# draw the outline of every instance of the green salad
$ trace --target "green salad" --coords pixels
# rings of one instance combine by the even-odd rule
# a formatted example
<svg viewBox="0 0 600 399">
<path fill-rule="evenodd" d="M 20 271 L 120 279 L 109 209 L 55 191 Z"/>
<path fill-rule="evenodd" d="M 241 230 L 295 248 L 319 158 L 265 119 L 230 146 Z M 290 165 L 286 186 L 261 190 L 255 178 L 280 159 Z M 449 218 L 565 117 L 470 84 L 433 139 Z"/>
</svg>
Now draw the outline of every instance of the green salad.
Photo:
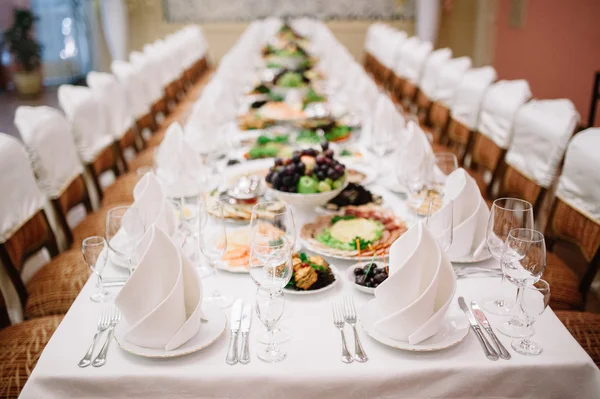
<svg viewBox="0 0 600 399">
<path fill-rule="evenodd" d="M 279 78 L 277 82 L 277 86 L 289 88 L 297 88 L 305 86 L 302 75 L 296 72 L 286 72 Z"/>
<path fill-rule="evenodd" d="M 348 215 L 346 216 L 334 216 L 329 227 L 323 229 L 316 237 L 316 240 L 329 247 L 347 251 L 351 251 L 359 249 L 362 250 L 367 249 L 370 244 L 379 240 L 383 234 L 384 226 L 381 222 L 371 219 L 359 218 Z"/>
</svg>

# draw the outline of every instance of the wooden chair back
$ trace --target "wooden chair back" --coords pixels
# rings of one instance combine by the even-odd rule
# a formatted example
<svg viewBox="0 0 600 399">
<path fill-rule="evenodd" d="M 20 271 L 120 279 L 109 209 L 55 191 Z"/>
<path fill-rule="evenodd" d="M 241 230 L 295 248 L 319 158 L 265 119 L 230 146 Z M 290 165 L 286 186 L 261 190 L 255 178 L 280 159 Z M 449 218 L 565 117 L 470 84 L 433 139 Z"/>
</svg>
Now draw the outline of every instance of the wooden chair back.
<svg viewBox="0 0 600 399">
<path fill-rule="evenodd" d="M 73 235 L 66 218 L 68 212 L 77 206 L 83 204 L 88 214 L 93 211 L 90 198 L 83 176 L 81 175 L 74 180 L 73 180 L 61 195 L 57 198 L 52 200 L 52 205 L 65 236 L 69 247 L 73 241 Z"/>
<path fill-rule="evenodd" d="M 472 145 L 470 149 L 471 159 L 470 169 L 477 170 L 481 169 L 492 173 L 492 179 L 486 187 L 487 192 L 486 193 L 489 198 L 492 198 L 492 191 L 495 183 L 503 172 L 504 161 L 507 150 L 501 148 L 492 140 L 479 132 L 476 132 L 474 136 Z"/>
</svg>

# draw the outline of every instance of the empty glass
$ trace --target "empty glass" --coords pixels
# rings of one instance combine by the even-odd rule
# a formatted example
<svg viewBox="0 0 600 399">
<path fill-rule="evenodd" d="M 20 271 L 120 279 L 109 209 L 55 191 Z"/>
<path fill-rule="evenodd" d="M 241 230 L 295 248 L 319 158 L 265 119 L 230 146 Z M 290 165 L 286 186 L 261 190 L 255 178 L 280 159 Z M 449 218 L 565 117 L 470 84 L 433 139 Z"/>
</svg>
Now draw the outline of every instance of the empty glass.
<svg viewBox="0 0 600 399">
<path fill-rule="evenodd" d="M 402 147 L 398 152 L 398 156 L 395 170 L 397 179 L 401 186 L 406 190 L 408 197 L 408 204 L 411 210 L 417 215 L 427 216 L 427 209 L 422 206 L 426 206 L 425 202 L 430 195 L 429 183 L 433 160 L 432 156 L 426 154 L 421 157 L 415 157 L 407 147 Z"/>
<path fill-rule="evenodd" d="M 278 322 L 283 314 L 285 302 L 282 291 L 272 292 L 258 288 L 256 294 L 256 313 L 258 317 L 267 329 L 270 336 L 270 341 L 267 347 L 259 350 L 257 354 L 258 358 L 266 362 L 275 363 L 285 359 L 286 355 L 276 344 L 274 337 L 274 330 Z"/>
<path fill-rule="evenodd" d="M 453 202 L 452 200 L 445 204 L 444 205 L 441 197 L 433 197 L 428 200 L 428 208 L 426 224 L 440 245 L 440 246 L 446 253 L 449 249 L 453 240 Z"/>
<path fill-rule="evenodd" d="M 455 154 L 447 152 L 443 152 L 441 153 L 435 153 L 434 156 L 433 169 L 430 176 L 430 189 L 436 192 L 440 195 L 444 194 L 447 177 L 458 168 L 458 162 Z"/>
<path fill-rule="evenodd" d="M 83 240 L 82 245 L 82 253 L 85 261 L 93 272 L 97 277 L 96 292 L 89 298 L 95 302 L 105 302 L 108 297 L 108 293 L 103 286 L 102 274 L 108 258 L 108 246 L 106 241 L 103 237 L 97 236 L 92 236 Z"/>
<path fill-rule="evenodd" d="M 261 202 L 253 206 L 250 226 L 251 232 L 250 239 L 251 243 L 256 236 L 261 236 L 268 240 L 278 239 L 282 234 L 293 249 L 295 245 L 296 239 L 296 229 L 294 217 L 291 207 L 285 203 L 280 201 L 268 201 Z"/>
<path fill-rule="evenodd" d="M 197 257 L 197 246 L 194 241 L 198 238 L 198 228 L 199 224 L 198 219 L 199 215 L 198 204 L 198 199 L 195 197 L 179 197 L 173 200 L 173 204 L 175 209 L 175 213 L 178 221 L 178 237 L 177 241 L 184 252 L 190 259 L 195 262 Z"/>
<path fill-rule="evenodd" d="M 548 283 L 544 280 L 539 280 L 536 282 L 526 286 L 521 289 L 519 305 L 520 310 L 524 316 L 524 321 L 529 331 L 531 333 L 522 339 L 513 340 L 511 344 L 512 348 L 518 353 L 525 355 L 538 355 L 544 350 L 539 344 L 528 339 L 534 335 L 535 331 L 532 326 L 538 316 L 542 314 L 548 306 L 550 298 L 550 288 Z"/>
<path fill-rule="evenodd" d="M 492 256 L 500 262 L 504 250 L 505 242 L 511 230 L 518 228 L 534 229 L 533 206 L 528 202 L 520 199 L 512 198 L 502 198 L 495 200 L 490 211 L 486 232 L 486 245 Z M 513 312 L 514 302 L 511 298 L 503 296 L 496 296 L 482 300 L 482 307 L 490 313 L 498 315 L 509 315 Z"/>
<path fill-rule="evenodd" d="M 139 209 L 133 206 L 119 206 L 109 210 L 106 219 L 106 231 L 105 233 L 107 242 L 112 254 L 111 259 L 114 264 L 129 268 L 130 276 L 133 271 L 137 262 L 135 250 L 138 243 L 141 239 L 145 232 L 146 228 Z"/>
<path fill-rule="evenodd" d="M 521 228 L 511 230 L 507 239 L 501 260 L 501 265 L 503 274 L 508 281 L 517 286 L 517 304 L 512 318 L 497 329 L 504 334 L 511 337 L 526 337 L 531 335 L 530 327 L 527 325 L 526 318 L 522 311 L 520 302 L 522 298 L 521 292 L 523 288 L 538 281 L 541 277 L 546 265 L 546 251 L 544 235 L 536 230 Z"/>
<path fill-rule="evenodd" d="M 221 260 L 227 249 L 227 237 L 225 221 L 223 214 L 223 204 L 219 201 L 210 201 L 200 198 L 198 202 L 199 218 L 199 226 L 198 245 L 200 250 L 209 262 L 211 269 L 211 274 L 214 278 L 214 288 L 210 296 L 205 300 L 221 308 L 225 308 L 231 305 L 232 299 L 220 293 L 217 271 L 217 263 Z"/>
</svg>

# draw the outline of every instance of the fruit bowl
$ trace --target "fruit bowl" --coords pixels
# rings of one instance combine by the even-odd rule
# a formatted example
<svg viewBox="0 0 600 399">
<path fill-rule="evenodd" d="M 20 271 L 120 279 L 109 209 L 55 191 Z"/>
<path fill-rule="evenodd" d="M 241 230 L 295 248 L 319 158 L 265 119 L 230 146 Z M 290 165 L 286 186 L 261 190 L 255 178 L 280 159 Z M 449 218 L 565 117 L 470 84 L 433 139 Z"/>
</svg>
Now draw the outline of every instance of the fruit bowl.
<svg viewBox="0 0 600 399">
<path fill-rule="evenodd" d="M 268 188 L 268 192 L 279 200 L 287 203 L 287 204 L 301 208 L 314 208 L 323 205 L 335 197 L 349 184 L 346 178 L 343 185 L 336 189 L 324 192 L 309 194 L 284 192 L 273 188 L 269 185 Z"/>
</svg>

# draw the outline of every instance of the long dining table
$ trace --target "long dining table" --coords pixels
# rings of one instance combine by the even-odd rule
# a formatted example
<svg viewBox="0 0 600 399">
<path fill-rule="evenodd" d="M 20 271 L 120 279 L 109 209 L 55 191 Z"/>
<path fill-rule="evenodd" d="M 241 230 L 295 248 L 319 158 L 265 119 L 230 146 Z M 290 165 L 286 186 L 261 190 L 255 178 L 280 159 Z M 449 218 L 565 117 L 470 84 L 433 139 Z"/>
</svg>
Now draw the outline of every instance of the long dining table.
<svg viewBox="0 0 600 399">
<path fill-rule="evenodd" d="M 77 364 L 89 346 L 104 305 L 92 302 L 89 298 L 95 288 L 95 277 L 90 278 L 44 350 L 22 393 L 22 398 L 125 398 L 142 397 L 146 399 L 187 398 L 287 398 L 291 399 L 320 398 L 387 398 L 589 398 L 600 397 L 600 372 L 589 357 L 549 308 L 534 325 L 536 333 L 533 339 L 542 345 L 543 353 L 538 356 L 522 356 L 510 349 L 510 338 L 497 334 L 502 342 L 512 352 L 512 359 L 491 361 L 486 358 L 474 333 L 470 331 L 464 340 L 453 347 L 434 352 L 410 352 L 386 346 L 374 340 L 359 326 L 358 331 L 369 360 L 365 363 L 342 364 L 340 336 L 332 321 L 332 302 L 351 295 L 358 309 L 374 297 L 357 290 L 345 276 L 346 269 L 354 262 L 326 258 L 340 270 L 340 281 L 333 289 L 312 295 L 285 295 L 286 308 L 281 322 L 291 331 L 292 339 L 282 345 L 288 357 L 277 365 L 263 362 L 255 356 L 259 344 L 255 338 L 263 326 L 254 314 L 250 336 L 251 363 L 229 366 L 225 361 L 230 334 L 229 321 L 226 330 L 212 345 L 195 353 L 173 359 L 154 359 L 139 357 L 122 350 L 116 342 L 111 342 L 105 367 L 80 368 Z M 497 278 L 459 278 L 453 307 L 458 308 L 455 299 L 462 295 L 468 300 L 480 300 L 495 294 L 515 295 L 516 287 Z M 229 296 L 252 301 L 257 288 L 248 274 L 219 271 L 220 289 Z M 407 212 L 403 197 L 384 188 L 385 175 L 366 186 L 372 191 L 382 195 L 384 204 L 400 214 Z M 297 227 L 315 217 L 315 211 L 303 211 L 296 214 Z M 109 263 L 105 275 L 109 277 L 126 276 L 126 271 Z M 493 326 L 498 326 L 506 318 L 487 314 Z M 491 258 L 477 266 L 498 267 Z M 210 292 L 211 279 L 207 279 L 203 291 Z M 347 337 L 351 337 L 350 327 L 346 326 Z M 110 292 L 115 295 L 119 288 L 111 288 Z M 230 309 L 225 309 L 228 319 Z"/>
</svg>

